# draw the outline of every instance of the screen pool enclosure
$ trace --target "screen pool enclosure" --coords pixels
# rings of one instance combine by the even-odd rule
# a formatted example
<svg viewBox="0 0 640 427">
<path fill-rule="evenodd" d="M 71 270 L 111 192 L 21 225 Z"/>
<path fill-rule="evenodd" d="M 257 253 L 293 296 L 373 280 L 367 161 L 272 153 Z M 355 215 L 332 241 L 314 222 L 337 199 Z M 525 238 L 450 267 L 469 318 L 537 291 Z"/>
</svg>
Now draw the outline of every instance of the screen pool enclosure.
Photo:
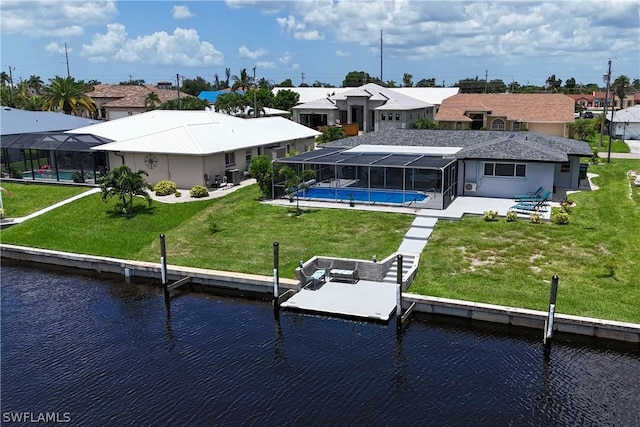
<svg viewBox="0 0 640 427">
<path fill-rule="evenodd" d="M 291 200 L 297 197 L 301 200 L 313 200 L 347 203 L 386 204 L 436 209 L 445 209 L 456 196 L 457 176 L 457 160 L 441 152 L 432 152 L 429 147 L 371 146 L 360 145 L 352 148 L 346 147 L 326 147 L 274 160 L 275 178 L 273 184 L 273 193 L 275 198 L 285 197 Z M 288 166 L 298 177 L 312 177 L 301 183 L 297 183 L 297 179 L 287 179 L 276 171 Z M 313 170 L 311 174 L 304 171 Z"/>
</svg>

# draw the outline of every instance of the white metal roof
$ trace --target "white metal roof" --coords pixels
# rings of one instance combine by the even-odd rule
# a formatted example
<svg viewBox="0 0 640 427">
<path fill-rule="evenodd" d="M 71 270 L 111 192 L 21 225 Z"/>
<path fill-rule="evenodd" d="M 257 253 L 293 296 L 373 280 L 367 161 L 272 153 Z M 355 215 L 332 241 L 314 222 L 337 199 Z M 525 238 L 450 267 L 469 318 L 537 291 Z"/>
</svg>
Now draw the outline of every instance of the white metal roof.
<svg viewBox="0 0 640 427">
<path fill-rule="evenodd" d="M 1 135 L 14 135 L 28 133 L 56 131 L 64 131 L 85 126 L 99 122 L 95 120 L 65 114 L 61 112 L 43 111 L 29 111 L 3 106 L 0 109 L 0 113 Z"/>
<path fill-rule="evenodd" d="M 462 147 L 448 147 L 426 146 L 417 146 L 371 145 L 362 144 L 347 150 L 344 152 L 355 153 L 368 153 L 411 154 L 434 155 L 436 156 L 451 155 L 461 150 Z"/>
<path fill-rule="evenodd" d="M 318 136 L 319 132 L 282 117 L 269 117 L 253 119 L 243 119 L 207 110 L 197 111 L 156 110 L 75 130 L 69 133 L 88 133 L 116 141 L 92 148 L 101 151 L 146 152 L 193 155 L 205 155 L 235 150 Z"/>
<path fill-rule="evenodd" d="M 616 123 L 640 123 L 640 104 L 635 106 L 630 107 L 617 111 L 613 114 L 612 121 Z"/>
<path fill-rule="evenodd" d="M 444 88 L 424 87 L 402 87 L 400 88 L 390 88 L 389 90 L 414 98 L 433 105 L 440 105 L 443 100 L 459 93 L 459 87 Z"/>
</svg>

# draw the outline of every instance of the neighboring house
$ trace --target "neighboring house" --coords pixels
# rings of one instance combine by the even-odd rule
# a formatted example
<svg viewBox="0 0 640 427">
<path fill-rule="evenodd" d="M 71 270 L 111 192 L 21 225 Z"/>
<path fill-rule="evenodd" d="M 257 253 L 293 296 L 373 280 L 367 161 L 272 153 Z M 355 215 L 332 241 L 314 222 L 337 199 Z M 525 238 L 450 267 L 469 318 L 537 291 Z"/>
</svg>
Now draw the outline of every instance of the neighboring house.
<svg viewBox="0 0 640 427">
<path fill-rule="evenodd" d="M 637 105 L 620 110 L 614 112 L 612 118 L 612 133 L 615 138 L 628 139 L 640 139 L 640 105 Z"/>
<path fill-rule="evenodd" d="M 294 151 L 299 152 L 314 149 L 316 137 L 320 133 L 281 117 L 271 117 L 248 120 L 214 112 L 208 109 L 201 111 L 156 110 L 75 130 L 71 132 L 95 135 L 115 141 L 92 148 L 96 151 L 108 152 L 109 163 L 112 167 L 125 163 L 134 170 L 146 170 L 149 175 L 148 180 L 153 183 L 163 180 L 172 180 L 180 188 L 190 188 L 196 185 L 212 186 L 226 178 L 228 182 L 237 183 L 248 169 L 253 156 L 265 154 L 274 159 Z"/>
<path fill-rule="evenodd" d="M 154 93 L 157 95 L 160 102 L 157 106 L 168 101 L 192 96 L 172 88 L 165 82 L 159 82 L 158 86 L 148 85 L 109 85 L 103 84 L 95 85 L 93 91 L 87 93 L 88 96 L 92 98 L 96 106 L 96 118 L 102 120 L 112 120 L 146 112 L 147 108 L 146 101 L 149 94 Z"/>
<path fill-rule="evenodd" d="M 423 118 L 434 119 L 438 105 L 444 97 L 453 95 L 458 92 L 458 88 L 386 88 L 372 83 L 354 88 L 285 88 L 296 92 L 300 89 L 305 89 L 299 93 L 325 93 L 324 97 L 301 103 L 292 109 L 292 119 L 298 123 L 314 128 L 338 124 L 342 125 L 357 124 L 358 131 L 368 132 L 391 128 L 410 128 L 416 120 Z M 436 102 L 427 102 L 426 99 Z"/>
<path fill-rule="evenodd" d="M 67 175 L 60 178 L 59 172 L 70 174 L 77 170 L 95 171 L 104 165 L 104 157 L 90 155 L 90 146 L 102 144 L 103 140 L 84 135 L 75 135 L 71 136 L 63 133 L 68 130 L 84 127 L 98 122 L 94 120 L 65 114 L 60 112 L 42 111 L 28 111 L 2 106 L 0 110 L 0 124 L 2 153 L 1 158 L 2 164 L 7 171 L 18 170 L 23 172 L 23 178 L 58 180 L 64 180 Z"/>
<path fill-rule="evenodd" d="M 580 157 L 591 157 L 593 153 L 587 143 L 576 140 L 526 132 L 456 131 L 438 130 L 388 129 L 330 142 L 312 152 L 278 159 L 277 162 L 316 169 L 319 182 L 336 183 L 346 182 L 349 186 L 370 189 L 392 189 L 405 191 L 421 191 L 434 196 L 421 207 L 437 209 L 445 209 L 458 195 L 486 197 L 512 198 L 514 194 L 533 192 L 539 187 L 554 191 L 580 188 Z"/>
<path fill-rule="evenodd" d="M 584 110 L 592 109 L 594 106 L 594 95 L 590 94 L 568 94 L 567 96 L 572 97 L 570 98 L 574 99 L 575 103 L 581 106 L 581 108 L 586 109 Z"/>
<path fill-rule="evenodd" d="M 563 94 L 459 94 L 444 100 L 436 117 L 441 129 L 454 130 L 476 130 L 483 129 L 497 131 L 518 131 L 525 130 L 553 136 L 568 137 L 571 124 L 574 120 L 575 103 L 573 99 Z"/>
<path fill-rule="evenodd" d="M 214 91 L 202 91 L 198 94 L 198 98 L 199 98 L 206 101 L 211 105 L 215 104 L 215 103 L 219 95 L 225 94 L 232 93 L 231 89 L 226 89 Z M 240 91 L 236 92 L 239 93 L 243 93 Z"/>
</svg>

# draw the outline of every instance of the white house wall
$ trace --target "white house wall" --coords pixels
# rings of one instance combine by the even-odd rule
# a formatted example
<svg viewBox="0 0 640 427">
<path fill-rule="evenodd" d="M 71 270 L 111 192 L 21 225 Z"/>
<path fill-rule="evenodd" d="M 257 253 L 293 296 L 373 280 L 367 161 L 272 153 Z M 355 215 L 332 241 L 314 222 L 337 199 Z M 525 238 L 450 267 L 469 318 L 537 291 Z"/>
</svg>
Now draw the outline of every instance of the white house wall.
<svg viewBox="0 0 640 427">
<path fill-rule="evenodd" d="M 617 138 L 632 139 L 640 139 L 640 123 L 629 123 L 625 125 L 625 123 L 613 123 L 613 127 L 612 131 L 613 135 Z"/>
<path fill-rule="evenodd" d="M 458 190 L 458 195 L 483 197 L 512 198 L 514 194 L 521 194 L 534 191 L 541 186 L 545 188 L 545 191 L 553 189 L 555 165 L 550 163 L 527 163 L 526 177 L 521 178 L 517 177 L 506 177 L 484 176 L 484 165 L 485 161 L 467 160 L 464 161 L 460 160 L 458 170 L 459 175 Z M 464 183 L 476 183 L 476 191 L 472 192 L 464 190 Z"/>
</svg>

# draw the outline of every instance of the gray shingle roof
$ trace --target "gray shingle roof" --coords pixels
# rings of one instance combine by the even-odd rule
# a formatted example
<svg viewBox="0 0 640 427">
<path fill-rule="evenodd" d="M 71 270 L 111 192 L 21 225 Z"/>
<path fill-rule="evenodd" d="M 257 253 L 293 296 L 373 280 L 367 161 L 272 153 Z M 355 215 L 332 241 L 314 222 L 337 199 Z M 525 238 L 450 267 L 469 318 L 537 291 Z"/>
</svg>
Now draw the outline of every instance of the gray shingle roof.
<svg viewBox="0 0 640 427">
<path fill-rule="evenodd" d="M 431 146 L 436 147 L 458 147 L 462 149 L 452 157 L 460 159 L 496 159 L 528 161 L 565 162 L 568 155 L 589 156 L 593 154 L 587 142 L 570 139 L 539 134 L 534 132 L 459 131 L 438 130 L 398 129 L 386 129 L 330 142 L 324 145 L 330 147 L 353 147 L 364 144 L 369 145 Z"/>
</svg>

